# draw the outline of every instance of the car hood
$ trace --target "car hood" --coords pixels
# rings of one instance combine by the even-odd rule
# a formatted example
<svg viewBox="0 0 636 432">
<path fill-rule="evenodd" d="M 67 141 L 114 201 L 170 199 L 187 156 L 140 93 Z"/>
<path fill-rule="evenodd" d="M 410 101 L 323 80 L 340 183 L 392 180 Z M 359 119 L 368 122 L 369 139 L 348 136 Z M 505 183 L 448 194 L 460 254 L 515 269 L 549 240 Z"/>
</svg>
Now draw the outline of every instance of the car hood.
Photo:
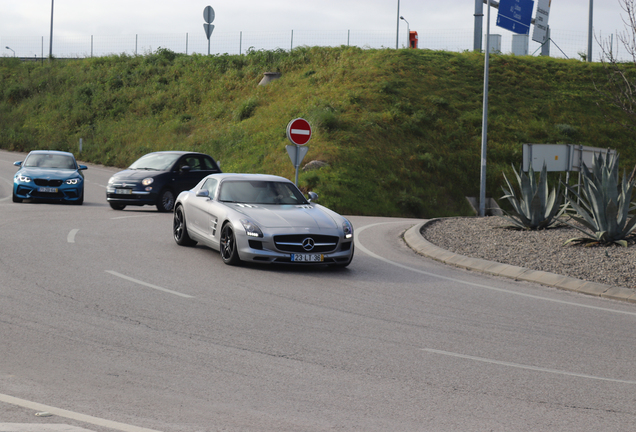
<svg viewBox="0 0 636 432">
<path fill-rule="evenodd" d="M 77 171 L 74 169 L 42 168 L 34 167 L 29 167 L 27 168 L 23 168 L 20 170 L 20 174 L 31 177 L 39 178 L 54 179 L 65 179 L 77 175 Z"/>
<path fill-rule="evenodd" d="M 235 210 L 246 215 L 251 220 L 262 228 L 276 228 L 299 227 L 317 229 L 337 229 L 339 227 L 332 217 L 314 205 L 258 205 L 234 203 L 230 204 Z"/>
<path fill-rule="evenodd" d="M 112 176 L 112 179 L 120 180 L 132 180 L 139 181 L 149 177 L 155 177 L 160 174 L 164 173 L 164 171 L 148 170 L 125 170 L 117 173 Z"/>
</svg>

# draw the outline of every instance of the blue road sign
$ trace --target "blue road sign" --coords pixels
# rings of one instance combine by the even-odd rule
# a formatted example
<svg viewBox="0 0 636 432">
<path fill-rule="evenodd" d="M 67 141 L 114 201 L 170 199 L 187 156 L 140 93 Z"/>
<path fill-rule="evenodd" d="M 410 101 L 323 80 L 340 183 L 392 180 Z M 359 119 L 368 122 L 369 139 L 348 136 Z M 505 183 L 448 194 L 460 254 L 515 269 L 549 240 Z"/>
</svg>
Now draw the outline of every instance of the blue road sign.
<svg viewBox="0 0 636 432">
<path fill-rule="evenodd" d="M 501 0 L 499 4 L 499 10 L 496 25 L 519 34 L 529 34 L 529 30 L 531 22 L 534 5 L 534 0 Z"/>
</svg>

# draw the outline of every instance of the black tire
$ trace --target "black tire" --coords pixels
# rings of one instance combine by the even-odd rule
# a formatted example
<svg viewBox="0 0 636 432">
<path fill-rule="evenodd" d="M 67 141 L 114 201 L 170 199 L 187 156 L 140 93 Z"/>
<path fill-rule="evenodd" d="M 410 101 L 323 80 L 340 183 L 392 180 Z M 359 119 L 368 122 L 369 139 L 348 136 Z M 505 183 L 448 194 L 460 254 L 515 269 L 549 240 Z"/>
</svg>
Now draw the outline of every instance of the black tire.
<svg viewBox="0 0 636 432">
<path fill-rule="evenodd" d="M 156 205 L 157 209 L 161 212 L 169 212 L 173 210 L 175 199 L 174 193 L 169 189 L 163 189 L 160 193 Z"/>
<path fill-rule="evenodd" d="M 15 193 L 13 193 L 12 196 L 12 201 L 15 203 L 20 203 L 24 200 L 20 198 L 15 195 Z"/>
<path fill-rule="evenodd" d="M 112 209 L 117 210 L 122 210 L 127 206 L 122 204 L 117 204 L 110 202 L 112 203 L 109 203 Z"/>
<path fill-rule="evenodd" d="M 197 244 L 197 242 L 191 239 L 187 233 L 187 229 L 185 215 L 183 209 L 184 208 L 180 205 L 175 208 L 173 220 L 173 236 L 175 241 L 178 245 L 185 246 L 193 246 Z"/>
<path fill-rule="evenodd" d="M 220 244 L 220 254 L 222 259 L 225 264 L 230 265 L 237 265 L 240 261 L 234 233 L 231 225 L 232 224 L 228 223 L 223 226 L 221 233 Z"/>
</svg>

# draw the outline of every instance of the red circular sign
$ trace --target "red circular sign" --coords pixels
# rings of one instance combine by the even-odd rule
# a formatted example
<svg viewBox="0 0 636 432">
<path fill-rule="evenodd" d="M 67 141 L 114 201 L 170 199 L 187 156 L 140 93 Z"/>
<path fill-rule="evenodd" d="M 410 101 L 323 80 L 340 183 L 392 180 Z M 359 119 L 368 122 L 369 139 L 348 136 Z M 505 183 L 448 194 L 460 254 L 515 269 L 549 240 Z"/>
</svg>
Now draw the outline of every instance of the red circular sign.
<svg viewBox="0 0 636 432">
<path fill-rule="evenodd" d="M 304 145 L 310 140 L 312 131 L 311 132 L 311 127 L 307 121 L 301 118 L 297 118 L 289 122 L 287 129 L 287 136 L 290 141 L 294 144 L 299 145 Z"/>
</svg>

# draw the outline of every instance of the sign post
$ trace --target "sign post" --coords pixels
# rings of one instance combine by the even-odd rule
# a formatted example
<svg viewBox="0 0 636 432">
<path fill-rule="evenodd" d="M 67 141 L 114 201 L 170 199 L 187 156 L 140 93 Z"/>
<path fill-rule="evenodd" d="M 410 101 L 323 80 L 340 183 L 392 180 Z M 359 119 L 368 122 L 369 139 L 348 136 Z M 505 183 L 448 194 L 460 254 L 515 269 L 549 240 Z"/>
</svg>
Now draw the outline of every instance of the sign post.
<svg viewBox="0 0 636 432">
<path fill-rule="evenodd" d="M 310 124 L 304 119 L 298 118 L 289 122 L 287 126 L 287 137 L 293 145 L 287 145 L 286 148 L 290 158 L 295 168 L 295 184 L 298 185 L 298 170 L 301 163 L 308 151 L 308 147 L 303 147 L 311 138 L 312 133 Z"/>
<path fill-rule="evenodd" d="M 203 24 L 204 28 L 208 41 L 208 55 L 210 55 L 210 38 L 215 26 L 211 24 L 215 18 L 215 12 L 211 6 L 206 6 L 203 13 L 205 23 Z"/>
</svg>

